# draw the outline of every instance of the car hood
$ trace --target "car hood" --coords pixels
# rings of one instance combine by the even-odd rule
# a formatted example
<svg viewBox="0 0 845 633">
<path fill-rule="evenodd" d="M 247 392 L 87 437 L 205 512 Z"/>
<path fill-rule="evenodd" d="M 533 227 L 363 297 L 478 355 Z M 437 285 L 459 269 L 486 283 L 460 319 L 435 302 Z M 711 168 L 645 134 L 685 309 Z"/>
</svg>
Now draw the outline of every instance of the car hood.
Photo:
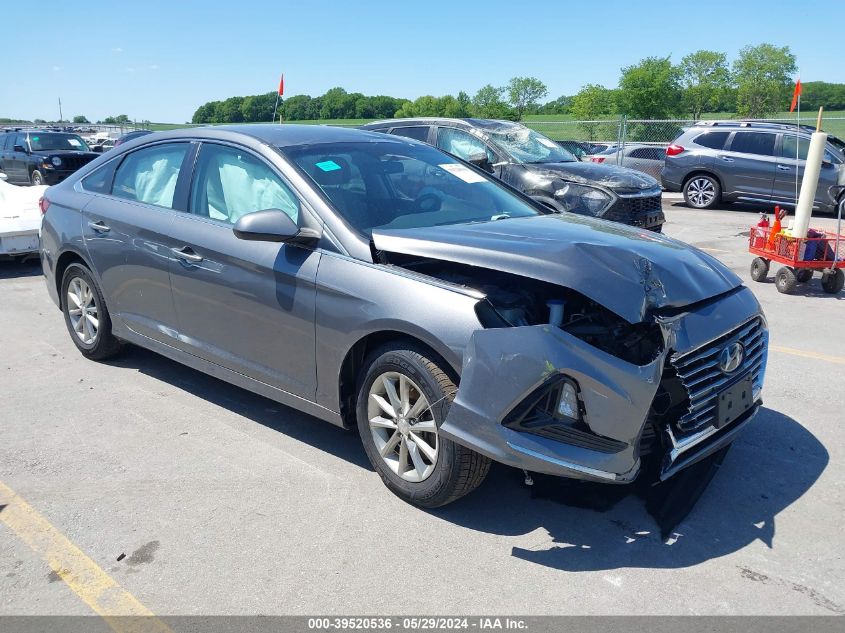
<svg viewBox="0 0 845 633">
<path fill-rule="evenodd" d="M 659 183 L 652 177 L 641 172 L 623 167 L 589 162 L 562 162 L 558 163 L 532 163 L 523 165 L 528 171 L 538 175 L 554 178 L 561 178 L 566 180 L 591 185 L 597 185 L 606 187 L 614 191 L 626 193 L 643 191 L 660 187 Z"/>
<path fill-rule="evenodd" d="M 559 285 L 579 292 L 614 312 L 631 323 L 642 322 L 655 309 L 686 306 L 727 292 L 742 285 L 742 281 L 719 261 L 703 252 L 679 241 L 648 231 L 615 223 L 565 213 L 486 222 L 410 229 L 373 230 L 372 239 L 376 250 L 458 263 L 503 271 Z"/>
<path fill-rule="evenodd" d="M 57 150 L 48 150 L 33 152 L 33 154 L 41 156 L 54 156 L 73 155 L 88 156 L 96 158 L 102 154 L 94 152 L 81 150 L 75 150 L 59 149 Z"/>
</svg>

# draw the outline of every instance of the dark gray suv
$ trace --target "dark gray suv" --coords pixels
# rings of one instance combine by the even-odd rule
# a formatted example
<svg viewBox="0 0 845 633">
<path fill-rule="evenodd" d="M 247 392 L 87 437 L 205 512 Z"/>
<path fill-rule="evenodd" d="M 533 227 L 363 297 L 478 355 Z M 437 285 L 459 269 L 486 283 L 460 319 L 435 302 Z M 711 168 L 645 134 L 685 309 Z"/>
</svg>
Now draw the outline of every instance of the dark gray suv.
<svg viewBox="0 0 845 633">
<path fill-rule="evenodd" d="M 794 206 L 796 199 L 796 171 L 800 182 L 813 128 L 779 123 L 732 121 L 711 121 L 699 123 L 687 129 L 668 146 L 661 178 L 665 191 L 683 192 L 686 203 L 693 208 L 708 209 L 723 201 L 756 202 Z M 813 208 L 825 212 L 836 212 L 836 203 L 828 195 L 829 186 L 845 184 L 845 142 L 830 135 Z"/>
</svg>

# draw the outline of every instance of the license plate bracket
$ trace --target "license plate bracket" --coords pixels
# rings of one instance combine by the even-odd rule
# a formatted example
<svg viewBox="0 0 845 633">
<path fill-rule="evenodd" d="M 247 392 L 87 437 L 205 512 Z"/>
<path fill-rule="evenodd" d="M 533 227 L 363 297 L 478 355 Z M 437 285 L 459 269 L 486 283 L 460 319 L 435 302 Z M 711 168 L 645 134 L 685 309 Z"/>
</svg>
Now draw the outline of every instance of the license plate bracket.
<svg viewBox="0 0 845 633">
<path fill-rule="evenodd" d="M 748 376 L 730 386 L 718 394 L 716 411 L 717 411 L 716 427 L 721 428 L 729 424 L 737 419 L 747 411 L 753 407 L 753 382 L 751 376 Z"/>
</svg>

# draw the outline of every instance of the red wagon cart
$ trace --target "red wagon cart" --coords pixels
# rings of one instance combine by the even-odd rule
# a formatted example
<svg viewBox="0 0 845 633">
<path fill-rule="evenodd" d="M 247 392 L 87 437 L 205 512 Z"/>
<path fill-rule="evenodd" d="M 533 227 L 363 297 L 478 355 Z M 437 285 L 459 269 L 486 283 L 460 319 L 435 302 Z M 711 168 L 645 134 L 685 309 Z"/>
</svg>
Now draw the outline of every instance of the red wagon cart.
<svg viewBox="0 0 845 633">
<path fill-rule="evenodd" d="M 767 278 L 771 261 L 782 263 L 775 276 L 776 287 L 780 293 L 791 293 L 798 283 L 805 283 L 812 278 L 814 271 L 821 273 L 823 289 L 830 294 L 837 293 L 845 286 L 845 235 L 841 235 L 841 219 L 845 201 L 842 191 L 845 187 L 831 187 L 830 195 L 839 197 L 839 224 L 836 232 L 809 229 L 807 238 L 795 238 L 782 233 L 772 234 L 772 227 L 752 226 L 749 238 L 749 252 L 756 256 L 751 265 L 751 276 L 754 281 L 762 282 Z"/>
</svg>

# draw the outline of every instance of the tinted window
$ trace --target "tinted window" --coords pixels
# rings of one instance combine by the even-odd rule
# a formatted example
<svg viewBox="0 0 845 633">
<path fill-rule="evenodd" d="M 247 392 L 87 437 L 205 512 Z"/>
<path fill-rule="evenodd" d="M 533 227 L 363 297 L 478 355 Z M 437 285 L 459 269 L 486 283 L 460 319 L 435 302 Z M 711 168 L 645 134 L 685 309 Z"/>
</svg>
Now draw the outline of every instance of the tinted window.
<svg viewBox="0 0 845 633">
<path fill-rule="evenodd" d="M 774 152 L 776 138 L 776 134 L 772 133 L 750 132 L 737 132 L 731 144 L 731 151 L 758 155 L 773 156 Z"/>
<path fill-rule="evenodd" d="M 232 147 L 203 143 L 195 172 L 192 188 L 190 209 L 193 214 L 234 224 L 239 218 L 252 212 L 271 209 L 280 209 L 290 216 L 294 222 L 298 222 L 299 204 L 297 198 L 268 165 L 248 152 Z"/>
<path fill-rule="evenodd" d="M 22 146 L 25 150 L 26 146 L 26 135 L 18 133 L 14 136 L 14 140 L 12 146 L 17 145 Z"/>
<path fill-rule="evenodd" d="M 429 128 L 426 126 L 410 126 L 406 127 L 401 127 L 393 128 L 390 132 L 390 134 L 397 135 L 425 142 L 428 138 Z"/>
<path fill-rule="evenodd" d="M 646 147 L 642 147 L 640 148 L 636 148 L 629 153 L 629 157 L 634 158 L 653 160 L 662 160 L 663 156 L 663 151 L 658 148 Z"/>
<path fill-rule="evenodd" d="M 6 134 L 0 134 L 0 150 L 7 149 L 11 149 L 11 139 L 12 135 Z"/>
<path fill-rule="evenodd" d="M 729 132 L 723 131 L 719 131 L 717 132 L 707 132 L 696 137 L 694 141 L 697 145 L 713 149 L 722 150 L 729 135 Z"/>
<path fill-rule="evenodd" d="M 111 187 L 112 177 L 114 170 L 114 160 L 110 164 L 103 166 L 81 180 L 82 186 L 86 191 L 100 193 L 108 193 Z"/>
<path fill-rule="evenodd" d="M 464 160 L 469 160 L 472 155 L 482 153 L 486 154 L 490 162 L 495 162 L 495 158 L 492 152 L 484 142 L 466 131 L 454 128 L 441 127 L 438 131 L 437 140 L 437 147 L 447 152 Z"/>
<path fill-rule="evenodd" d="M 176 184 L 181 166 L 188 149 L 188 143 L 158 145 L 138 150 L 129 154 L 117 169 L 112 190 L 113 195 L 119 197 L 164 207 L 172 208 L 173 200 Z"/>
<path fill-rule="evenodd" d="M 327 196 L 340 216 L 362 233 L 368 234 L 375 228 L 401 229 L 473 222 L 484 222 L 509 218 L 539 215 L 539 211 L 486 176 L 429 146 L 399 143 L 388 139 L 384 142 L 336 143 L 323 145 L 284 147 L 280 150 L 297 164 Z"/>
</svg>

